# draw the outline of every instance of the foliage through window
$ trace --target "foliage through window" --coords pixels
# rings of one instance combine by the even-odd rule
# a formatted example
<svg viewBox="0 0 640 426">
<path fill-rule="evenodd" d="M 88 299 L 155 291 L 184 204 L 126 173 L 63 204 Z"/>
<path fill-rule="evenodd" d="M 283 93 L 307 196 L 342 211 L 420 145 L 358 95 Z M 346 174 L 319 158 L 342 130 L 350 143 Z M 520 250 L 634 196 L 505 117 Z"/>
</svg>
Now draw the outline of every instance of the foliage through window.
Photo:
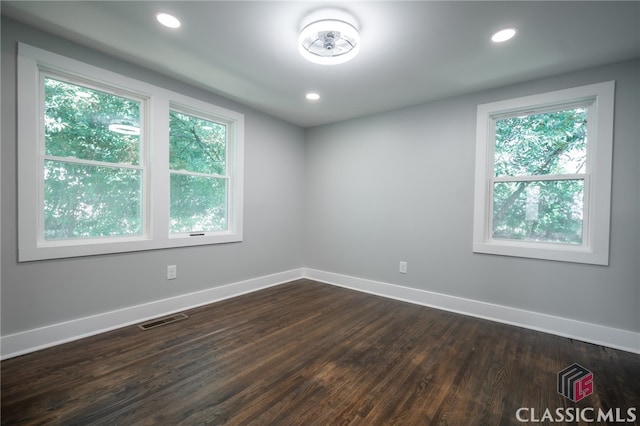
<svg viewBox="0 0 640 426">
<path fill-rule="evenodd" d="M 578 107 L 566 110 L 504 118 L 495 121 L 495 151 L 493 189 L 493 221 L 492 238 L 575 244 L 582 244 L 584 209 L 584 177 L 587 159 L 587 123 L 588 107 Z"/>
<path fill-rule="evenodd" d="M 48 240 L 133 235 L 141 235 L 143 231 L 143 169 L 141 165 L 139 124 L 141 115 L 141 102 L 51 78 L 44 77 L 45 102 L 44 121 L 44 239 Z M 138 128 L 137 132 L 114 131 L 113 123 L 133 123 L 130 128 Z"/>
<path fill-rule="evenodd" d="M 18 69 L 19 257 L 20 261 L 242 241 L 243 115 L 142 82 L 26 45 L 19 44 Z"/>
<path fill-rule="evenodd" d="M 227 199 L 228 181 L 226 159 L 227 130 L 225 125 L 172 110 L 170 116 L 171 221 L 170 228 L 172 233 L 192 233 L 206 231 L 222 231 L 227 229 Z"/>
<path fill-rule="evenodd" d="M 613 116 L 613 81 L 479 106 L 476 154 L 476 185 L 474 223 L 474 252 L 602 264 L 608 263 L 608 240 Z"/>
</svg>

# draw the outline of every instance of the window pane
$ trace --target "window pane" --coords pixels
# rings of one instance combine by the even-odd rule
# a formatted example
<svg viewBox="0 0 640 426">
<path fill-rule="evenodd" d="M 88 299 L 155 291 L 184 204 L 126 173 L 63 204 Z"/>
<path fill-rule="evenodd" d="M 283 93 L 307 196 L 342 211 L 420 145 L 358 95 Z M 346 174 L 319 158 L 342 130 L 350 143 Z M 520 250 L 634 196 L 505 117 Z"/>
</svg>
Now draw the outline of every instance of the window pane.
<svg viewBox="0 0 640 426">
<path fill-rule="evenodd" d="M 63 157 L 74 157 L 79 159 L 138 165 L 140 161 L 140 102 L 50 78 L 45 78 L 45 150 L 47 155 Z"/>
<path fill-rule="evenodd" d="M 493 238 L 574 244 L 582 244 L 584 180 L 558 180 L 560 181 L 506 182 L 494 183 L 493 195 L 494 199 L 493 222 Z"/>
<path fill-rule="evenodd" d="M 171 110 L 170 115 L 170 169 L 175 170 L 180 170 L 199 173 L 226 175 L 226 145 L 227 133 L 226 125 L 176 112 Z"/>
<path fill-rule="evenodd" d="M 44 230 L 44 239 L 49 240 L 138 235 L 142 234 L 142 194 L 141 189 L 142 171 L 138 170 L 95 166 L 69 163 L 58 161 L 45 161 Z"/>
<path fill-rule="evenodd" d="M 495 135 L 495 176 L 520 176 L 585 173 L 585 166 L 587 154 L 587 108 L 577 108 L 568 110 L 496 120 Z"/>
<path fill-rule="evenodd" d="M 222 178 L 215 178 L 177 174 L 171 174 L 170 229 L 171 233 L 222 231 L 227 229 L 227 180 Z"/>
</svg>

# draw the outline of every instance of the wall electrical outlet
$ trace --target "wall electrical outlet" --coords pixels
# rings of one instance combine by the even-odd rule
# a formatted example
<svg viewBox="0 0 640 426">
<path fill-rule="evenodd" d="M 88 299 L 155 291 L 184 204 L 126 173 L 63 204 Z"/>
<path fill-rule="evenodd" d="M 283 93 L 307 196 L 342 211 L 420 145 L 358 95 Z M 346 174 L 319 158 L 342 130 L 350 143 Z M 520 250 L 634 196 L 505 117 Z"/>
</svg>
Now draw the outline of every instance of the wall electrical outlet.
<svg viewBox="0 0 640 426">
<path fill-rule="evenodd" d="M 407 262 L 405 261 L 400 261 L 399 266 L 399 272 L 405 274 L 407 273 Z"/>
<path fill-rule="evenodd" d="M 168 266 L 167 267 L 167 280 L 172 280 L 177 278 L 177 266 L 175 265 L 170 265 Z"/>
</svg>

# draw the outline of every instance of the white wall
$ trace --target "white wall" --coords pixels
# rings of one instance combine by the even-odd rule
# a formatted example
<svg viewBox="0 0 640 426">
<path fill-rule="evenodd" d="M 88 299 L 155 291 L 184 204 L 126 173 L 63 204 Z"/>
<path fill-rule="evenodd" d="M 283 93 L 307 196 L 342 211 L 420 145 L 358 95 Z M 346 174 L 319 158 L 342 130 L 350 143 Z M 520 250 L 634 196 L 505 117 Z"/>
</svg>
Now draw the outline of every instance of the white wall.
<svg viewBox="0 0 640 426">
<path fill-rule="evenodd" d="M 2 18 L 2 226 L 2 336 L 105 312 L 289 270 L 303 266 L 302 246 L 304 186 L 304 132 L 299 128 L 246 107 L 154 73 Z M 245 168 L 244 241 L 240 243 L 24 263 L 17 263 L 17 223 L 15 95 L 15 50 L 17 40 L 228 108 L 245 114 Z M 178 280 L 166 281 L 166 267 L 170 263 L 178 266 Z"/>
<path fill-rule="evenodd" d="M 640 108 L 640 60 L 580 72 L 455 98 L 311 129 L 307 133 L 307 177 L 306 266 L 311 268 L 449 295 L 631 331 L 640 331 L 640 189 Z M 472 254 L 472 233 L 476 108 L 478 104 L 608 80 L 616 80 L 616 92 L 610 264 L 606 267 L 478 254 Z M 408 274 L 398 274 L 399 260 L 408 261 Z"/>
</svg>

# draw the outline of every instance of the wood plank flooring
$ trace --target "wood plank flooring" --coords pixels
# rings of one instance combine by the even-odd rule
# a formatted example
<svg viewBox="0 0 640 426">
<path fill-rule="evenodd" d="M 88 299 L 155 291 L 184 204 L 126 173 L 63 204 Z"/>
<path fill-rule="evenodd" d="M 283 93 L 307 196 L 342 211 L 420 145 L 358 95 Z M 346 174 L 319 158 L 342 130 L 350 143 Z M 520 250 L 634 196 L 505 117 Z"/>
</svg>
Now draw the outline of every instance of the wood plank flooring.
<svg viewBox="0 0 640 426">
<path fill-rule="evenodd" d="M 627 420 L 627 410 L 634 408 L 640 425 L 640 356 L 542 333 L 396 301 L 307 280 L 300 280 L 188 311 L 189 319 L 145 331 L 133 326 L 6 360 L 1 363 L 1 416 L 3 425 L 280 425 L 480 425 L 517 424 L 516 409 L 527 406 L 524 416 L 541 416 L 547 409 L 568 408 L 620 409 Z M 575 361 L 594 373 L 594 393 L 575 404 L 557 393 L 557 373 Z"/>
</svg>

